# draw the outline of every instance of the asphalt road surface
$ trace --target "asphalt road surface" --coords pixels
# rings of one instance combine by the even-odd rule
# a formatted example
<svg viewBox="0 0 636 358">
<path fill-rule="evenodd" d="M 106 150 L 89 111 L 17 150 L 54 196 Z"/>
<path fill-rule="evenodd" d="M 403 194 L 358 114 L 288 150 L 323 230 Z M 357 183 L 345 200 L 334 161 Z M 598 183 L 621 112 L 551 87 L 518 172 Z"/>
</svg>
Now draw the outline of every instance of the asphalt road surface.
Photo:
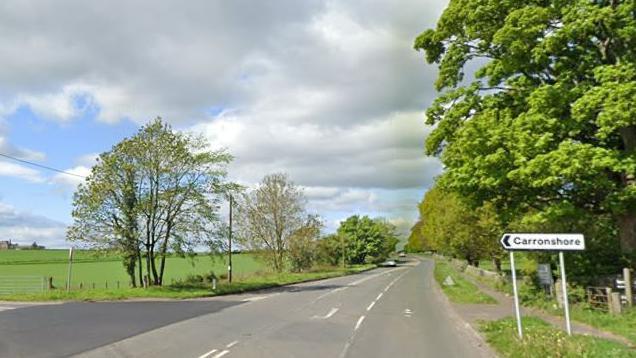
<svg viewBox="0 0 636 358">
<path fill-rule="evenodd" d="M 489 354 L 475 332 L 458 319 L 433 282 L 431 261 L 412 261 L 396 268 L 384 268 L 350 276 L 289 286 L 284 288 L 243 295 L 233 295 L 200 300 L 90 303 L 72 303 L 49 305 L 9 306 L 0 303 L 0 353 L 0 357 L 177 357 L 182 358 L 265 357 L 485 357 Z"/>
</svg>

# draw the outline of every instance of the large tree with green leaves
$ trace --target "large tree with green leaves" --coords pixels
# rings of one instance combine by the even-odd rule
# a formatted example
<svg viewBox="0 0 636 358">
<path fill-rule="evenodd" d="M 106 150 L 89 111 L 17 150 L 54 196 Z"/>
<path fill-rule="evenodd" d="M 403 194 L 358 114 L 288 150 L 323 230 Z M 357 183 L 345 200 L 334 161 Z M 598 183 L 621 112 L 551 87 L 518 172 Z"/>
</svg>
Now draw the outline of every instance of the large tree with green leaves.
<svg viewBox="0 0 636 358">
<path fill-rule="evenodd" d="M 367 216 L 362 216 L 354 215 L 341 222 L 337 232 L 339 237 L 345 240 L 345 252 L 347 263 L 360 264 L 367 262 L 378 262 L 387 258 L 390 253 L 394 252 L 398 241 L 395 226 L 381 218 L 373 219 Z"/>
<path fill-rule="evenodd" d="M 80 185 L 74 197 L 73 223 L 68 232 L 69 240 L 104 249 L 117 249 L 123 253 L 124 264 L 134 286 L 135 283 L 135 265 L 140 281 L 144 275 L 143 270 L 150 277 L 149 284 L 162 285 L 168 253 L 182 254 L 192 252 L 195 247 L 202 245 L 213 246 L 218 222 L 217 211 L 221 193 L 230 185 L 224 182 L 226 165 L 232 157 L 224 151 L 211 151 L 208 144 L 203 138 L 172 130 L 170 126 L 158 118 L 141 128 L 135 136 L 125 139 L 113 147 L 111 151 L 101 154 L 86 182 Z"/>
<path fill-rule="evenodd" d="M 441 184 L 472 200 L 475 207 L 486 201 L 492 202 L 504 222 L 510 222 L 522 215 L 530 213 L 556 218 L 566 215 L 610 215 L 614 220 L 622 250 L 630 255 L 636 252 L 636 60 L 636 6 L 633 0 L 451 0 L 434 29 L 425 30 L 415 41 L 415 49 L 424 51 L 427 62 L 439 64 L 439 76 L 435 84 L 442 93 L 427 111 L 427 123 L 436 126 L 426 142 L 427 153 L 440 155 L 447 169 Z M 477 68 L 473 75 L 469 68 Z"/>
</svg>

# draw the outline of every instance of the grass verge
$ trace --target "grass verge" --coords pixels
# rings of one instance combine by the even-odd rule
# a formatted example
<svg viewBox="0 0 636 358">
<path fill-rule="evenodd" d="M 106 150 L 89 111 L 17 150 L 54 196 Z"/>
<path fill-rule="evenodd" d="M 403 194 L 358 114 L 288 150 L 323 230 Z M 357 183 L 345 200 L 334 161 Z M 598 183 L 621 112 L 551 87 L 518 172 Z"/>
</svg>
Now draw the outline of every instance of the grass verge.
<svg viewBox="0 0 636 358">
<path fill-rule="evenodd" d="M 480 291 L 475 285 L 465 279 L 448 263 L 439 260 L 435 262 L 434 277 L 450 300 L 455 303 L 466 304 L 495 304 L 498 302 L 493 298 Z M 450 276 L 455 284 L 451 286 L 444 285 L 444 280 Z"/>
<path fill-rule="evenodd" d="M 208 297 L 227 294 L 239 293 L 261 289 L 277 287 L 291 284 L 335 277 L 362 272 L 374 268 L 376 265 L 357 265 L 346 269 L 338 268 L 332 268 L 300 273 L 278 273 L 256 274 L 243 277 L 230 284 L 219 281 L 216 290 L 212 290 L 209 284 L 193 284 L 179 283 L 162 287 L 109 289 L 94 289 L 65 291 L 61 289 L 56 289 L 41 293 L 33 294 L 17 294 L 0 296 L 0 300 L 7 301 L 96 301 L 146 298 L 182 299 Z"/>
<path fill-rule="evenodd" d="M 572 320 L 587 324 L 598 329 L 613 333 L 624 337 L 628 339 L 636 346 L 636 308 L 627 311 L 620 315 L 612 315 L 605 312 L 591 309 L 582 301 L 584 292 L 579 289 L 578 295 L 571 293 L 577 293 L 577 290 L 570 290 L 570 311 L 570 315 Z M 550 299 L 540 290 L 524 282 L 519 286 L 520 300 L 522 305 L 539 309 L 553 315 L 563 316 L 563 309 L 558 308 L 554 299 Z M 492 288 L 511 295 L 512 291 L 511 284 L 486 277 L 471 276 Z M 579 302 L 571 302 L 574 300 L 579 300 Z"/>
<path fill-rule="evenodd" d="M 482 323 L 480 328 L 486 337 L 487 342 L 503 357 L 519 358 L 542 357 L 636 357 L 636 351 L 618 343 L 594 337 L 577 335 L 569 337 L 562 331 L 553 327 L 544 321 L 534 317 L 523 317 L 524 336 L 522 340 L 518 339 L 516 329 L 516 321 L 512 318 Z"/>
</svg>

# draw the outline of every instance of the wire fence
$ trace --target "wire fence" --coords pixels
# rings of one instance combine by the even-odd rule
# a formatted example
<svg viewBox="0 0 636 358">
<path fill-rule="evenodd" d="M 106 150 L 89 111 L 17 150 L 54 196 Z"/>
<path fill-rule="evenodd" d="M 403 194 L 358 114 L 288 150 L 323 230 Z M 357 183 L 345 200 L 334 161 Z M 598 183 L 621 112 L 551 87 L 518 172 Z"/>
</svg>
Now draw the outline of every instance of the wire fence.
<svg viewBox="0 0 636 358">
<path fill-rule="evenodd" d="M 46 277 L 40 276 L 0 276 L 0 295 L 4 295 L 20 293 L 38 293 L 46 291 L 48 288 Z"/>
</svg>

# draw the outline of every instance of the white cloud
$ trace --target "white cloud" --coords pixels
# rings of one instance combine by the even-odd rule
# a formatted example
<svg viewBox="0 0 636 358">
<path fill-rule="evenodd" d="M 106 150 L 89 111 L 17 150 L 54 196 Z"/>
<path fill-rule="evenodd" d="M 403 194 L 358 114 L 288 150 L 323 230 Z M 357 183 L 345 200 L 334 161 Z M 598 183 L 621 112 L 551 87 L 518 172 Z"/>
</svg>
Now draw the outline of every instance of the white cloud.
<svg viewBox="0 0 636 358">
<path fill-rule="evenodd" d="M 41 216 L 19 211 L 7 204 L 0 202 L 0 240 L 9 240 L 24 245 L 33 243 L 35 240 L 38 244 L 50 247 L 65 247 L 65 237 L 66 225 L 62 223 Z"/>
<path fill-rule="evenodd" d="M 88 176 L 91 171 L 90 167 L 80 165 L 75 167 L 64 170 L 67 173 L 74 174 L 72 175 L 62 173 L 58 173 L 51 177 L 50 182 L 57 185 L 61 186 L 63 190 L 74 192 L 78 185 L 84 182 L 84 178 Z"/>
<path fill-rule="evenodd" d="M 296 183 L 305 187 L 310 203 L 327 211 L 362 211 L 409 218 L 419 197 L 408 197 L 405 192 L 416 193 L 429 186 L 442 169 L 437 159 L 423 157 L 423 140 L 429 130 L 423 124 L 423 108 L 434 99 L 435 68 L 427 66 L 411 46 L 416 34 L 432 25 L 445 6 L 445 1 L 423 0 L 344 2 L 325 0 L 258 2 L 240 0 L 215 2 L 205 1 L 136 3 L 120 0 L 105 3 L 67 0 L 53 3 L 24 0 L 0 3 L 0 50 L 0 68 L 0 117 L 27 105 L 39 117 L 64 123 L 94 109 L 100 121 L 114 123 L 128 118 L 140 124 L 159 115 L 181 128 L 204 134 L 216 148 L 227 148 L 236 158 L 229 169 L 232 180 L 252 185 L 270 172 L 287 172 Z M 62 188 L 75 188 L 80 179 L 56 174 L 50 181 Z M 84 176 L 94 161 L 86 157 L 67 170 Z M 35 173 L 22 171 L 19 177 L 35 179 Z M 36 157 L 41 153 L 21 149 L 21 154 Z"/>
<path fill-rule="evenodd" d="M 10 162 L 0 159 L 0 176 L 3 176 L 19 178 L 34 183 L 42 183 L 46 181 L 41 175 L 39 171 L 14 163 Z"/>
</svg>

